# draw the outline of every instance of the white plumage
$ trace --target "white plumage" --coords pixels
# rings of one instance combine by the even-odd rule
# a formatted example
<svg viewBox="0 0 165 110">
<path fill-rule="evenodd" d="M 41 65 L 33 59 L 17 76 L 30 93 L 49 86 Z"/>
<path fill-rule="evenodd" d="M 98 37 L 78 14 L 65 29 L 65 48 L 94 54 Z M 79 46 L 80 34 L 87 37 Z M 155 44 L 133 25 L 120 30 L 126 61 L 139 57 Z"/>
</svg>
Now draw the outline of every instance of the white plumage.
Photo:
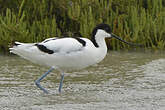
<svg viewBox="0 0 165 110">
<path fill-rule="evenodd" d="M 93 30 L 91 40 L 90 40 L 86 38 L 51 38 L 47 39 L 42 42 L 38 43 L 25 43 L 15 42 L 15 46 L 11 47 L 9 51 L 20 56 L 35 63 L 42 65 L 48 66 L 54 69 L 58 69 L 61 73 L 61 79 L 60 83 L 59 92 L 61 92 L 62 84 L 64 77 L 64 72 L 71 70 L 80 69 L 84 68 L 97 63 L 103 60 L 107 53 L 107 47 L 105 42 L 105 38 L 108 37 L 113 37 L 125 42 L 116 36 L 112 34 L 111 33 L 111 28 L 106 24 L 98 24 Z M 49 70 L 49 71 L 45 73 L 42 77 L 37 80 L 36 81 L 36 85 L 42 90 L 47 93 L 47 90 L 43 88 L 40 84 L 40 82 L 52 69 Z"/>
<path fill-rule="evenodd" d="M 86 46 L 84 46 L 75 39 L 73 38 L 63 38 L 54 40 L 52 37 L 52 40 L 46 40 L 37 44 L 45 46 L 46 48 L 51 50 L 55 52 L 53 54 L 49 54 L 38 49 L 38 47 L 34 44 L 36 43 L 30 44 L 26 43 L 22 43 L 16 42 L 17 46 L 15 46 L 12 48 L 10 48 L 10 52 L 14 53 L 26 59 L 38 64 L 56 68 L 64 71 L 76 69 L 81 69 L 99 62 L 100 61 L 105 57 L 106 53 L 106 47 L 104 51 L 100 48 L 95 48 L 92 42 L 89 40 L 85 38 L 80 38 L 82 39 L 86 42 Z"/>
</svg>

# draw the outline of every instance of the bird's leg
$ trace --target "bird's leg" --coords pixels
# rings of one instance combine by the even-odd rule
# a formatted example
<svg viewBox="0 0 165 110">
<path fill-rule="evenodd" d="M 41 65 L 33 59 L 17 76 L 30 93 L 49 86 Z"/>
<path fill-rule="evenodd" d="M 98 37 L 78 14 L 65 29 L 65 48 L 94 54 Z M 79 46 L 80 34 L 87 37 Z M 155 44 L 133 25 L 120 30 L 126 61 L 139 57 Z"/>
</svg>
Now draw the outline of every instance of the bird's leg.
<svg viewBox="0 0 165 110">
<path fill-rule="evenodd" d="M 63 84 L 64 76 L 64 72 L 61 73 L 61 78 L 59 88 L 59 93 L 61 93 L 62 86 Z"/>
<path fill-rule="evenodd" d="M 40 85 L 40 81 L 48 75 L 54 68 L 51 68 L 39 78 L 35 81 L 36 86 L 42 90 L 43 90 L 44 93 L 48 93 L 48 91 Z"/>
</svg>

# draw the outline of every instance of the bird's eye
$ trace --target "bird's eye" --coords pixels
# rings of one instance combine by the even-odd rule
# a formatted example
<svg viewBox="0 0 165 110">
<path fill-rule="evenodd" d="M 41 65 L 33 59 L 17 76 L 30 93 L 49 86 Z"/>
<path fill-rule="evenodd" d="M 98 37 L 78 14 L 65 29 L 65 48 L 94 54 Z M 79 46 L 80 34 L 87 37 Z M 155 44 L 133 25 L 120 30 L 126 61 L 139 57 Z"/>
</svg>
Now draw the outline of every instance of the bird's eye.
<svg viewBox="0 0 165 110">
<path fill-rule="evenodd" d="M 110 30 L 107 26 L 107 28 L 105 28 L 106 32 L 110 32 Z"/>
</svg>

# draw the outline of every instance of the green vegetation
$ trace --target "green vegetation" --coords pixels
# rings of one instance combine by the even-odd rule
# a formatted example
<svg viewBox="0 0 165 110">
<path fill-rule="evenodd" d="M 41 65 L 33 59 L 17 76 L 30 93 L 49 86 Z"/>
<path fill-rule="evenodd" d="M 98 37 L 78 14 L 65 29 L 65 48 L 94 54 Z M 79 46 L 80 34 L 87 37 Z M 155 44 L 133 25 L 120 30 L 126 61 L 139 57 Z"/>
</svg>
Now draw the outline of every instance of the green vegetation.
<svg viewBox="0 0 165 110">
<path fill-rule="evenodd" d="M 11 0 L 0 0 L 0 51 L 8 52 L 8 48 L 14 41 L 27 42 L 37 42 L 41 41 L 46 38 L 57 36 L 71 36 L 80 35 L 80 34 L 84 37 L 90 37 L 91 31 L 95 25 L 103 22 L 109 24 L 112 28 L 114 33 L 122 38 L 127 41 L 142 44 L 144 45 L 144 48 L 161 49 L 163 50 L 165 47 L 165 0 Z M 130 47 L 118 41 L 113 39 L 114 40 L 108 41 L 109 47 L 114 50 L 125 49 L 129 49 Z"/>
</svg>

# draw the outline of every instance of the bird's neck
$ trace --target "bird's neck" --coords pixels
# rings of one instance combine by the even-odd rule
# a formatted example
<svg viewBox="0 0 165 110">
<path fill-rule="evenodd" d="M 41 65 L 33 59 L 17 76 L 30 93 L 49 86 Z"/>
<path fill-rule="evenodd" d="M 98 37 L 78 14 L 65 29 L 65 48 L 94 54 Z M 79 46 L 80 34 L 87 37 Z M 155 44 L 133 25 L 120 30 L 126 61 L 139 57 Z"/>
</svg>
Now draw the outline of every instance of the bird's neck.
<svg viewBox="0 0 165 110">
<path fill-rule="evenodd" d="M 96 34 L 94 38 L 93 36 L 93 39 L 91 39 L 93 43 L 96 48 L 102 48 L 107 49 L 106 42 L 105 43 L 105 38 L 101 37 L 99 36 L 101 35 Z"/>
<path fill-rule="evenodd" d="M 96 48 L 103 48 L 107 49 L 106 43 L 105 42 L 105 38 L 102 36 L 106 36 L 104 34 L 106 33 L 101 30 L 97 30 L 96 32 L 94 31 L 92 35 L 91 40 Z"/>
<path fill-rule="evenodd" d="M 95 50 L 96 53 L 94 54 L 96 55 L 95 58 L 97 58 L 97 62 L 101 62 L 99 61 L 103 60 L 107 53 L 107 48 L 105 40 L 105 37 L 102 36 L 106 36 L 103 34 L 105 33 L 101 31 L 103 30 L 98 30 L 95 32 L 93 32 L 91 39 L 92 42 L 95 47 L 96 52 Z"/>
<path fill-rule="evenodd" d="M 100 52 L 101 50 L 101 52 L 106 54 L 107 52 L 107 46 L 104 38 L 96 37 L 96 42 L 98 45 L 98 47 L 97 47 Z"/>
<path fill-rule="evenodd" d="M 105 40 L 105 38 L 97 36 L 95 38 L 96 44 L 97 42 L 98 47 L 96 47 L 96 51 L 97 49 L 96 53 L 98 60 L 99 63 L 102 59 L 103 60 L 107 53 L 107 48 Z"/>
</svg>

